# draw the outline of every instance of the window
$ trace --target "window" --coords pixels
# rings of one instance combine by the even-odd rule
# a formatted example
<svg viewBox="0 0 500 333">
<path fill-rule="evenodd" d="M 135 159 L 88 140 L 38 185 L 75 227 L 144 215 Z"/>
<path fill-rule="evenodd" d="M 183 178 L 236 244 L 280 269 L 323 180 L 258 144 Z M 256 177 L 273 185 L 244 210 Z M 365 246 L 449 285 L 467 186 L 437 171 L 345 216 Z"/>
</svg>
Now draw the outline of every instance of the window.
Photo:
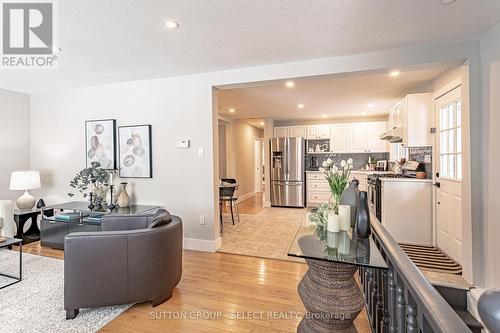
<svg viewBox="0 0 500 333">
<path fill-rule="evenodd" d="M 456 100 L 440 108 L 440 177 L 451 179 L 462 180 L 462 135 L 461 100 Z"/>
</svg>

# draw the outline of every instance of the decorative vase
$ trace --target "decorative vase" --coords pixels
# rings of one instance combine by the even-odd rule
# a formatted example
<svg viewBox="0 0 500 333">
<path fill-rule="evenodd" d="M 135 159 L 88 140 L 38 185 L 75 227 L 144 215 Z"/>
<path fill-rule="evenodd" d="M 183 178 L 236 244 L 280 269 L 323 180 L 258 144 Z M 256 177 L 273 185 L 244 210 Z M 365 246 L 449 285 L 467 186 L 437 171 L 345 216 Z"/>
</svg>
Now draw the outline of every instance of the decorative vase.
<svg viewBox="0 0 500 333">
<path fill-rule="evenodd" d="M 358 237 L 363 238 L 367 238 L 370 236 L 371 232 L 370 216 L 367 197 L 367 191 L 361 191 L 359 196 L 359 200 L 356 220 L 355 231 Z"/>
<path fill-rule="evenodd" d="M 359 182 L 357 179 L 353 179 L 350 183 L 346 190 L 343 193 L 340 202 L 343 205 L 347 205 L 351 206 L 351 227 L 355 227 L 357 209 L 358 205 L 359 197 L 359 190 L 358 188 Z"/>
<path fill-rule="evenodd" d="M 130 205 L 130 198 L 126 188 L 127 187 L 127 183 L 125 182 L 120 184 L 120 194 L 117 201 L 117 205 L 122 208 L 127 207 Z"/>
</svg>

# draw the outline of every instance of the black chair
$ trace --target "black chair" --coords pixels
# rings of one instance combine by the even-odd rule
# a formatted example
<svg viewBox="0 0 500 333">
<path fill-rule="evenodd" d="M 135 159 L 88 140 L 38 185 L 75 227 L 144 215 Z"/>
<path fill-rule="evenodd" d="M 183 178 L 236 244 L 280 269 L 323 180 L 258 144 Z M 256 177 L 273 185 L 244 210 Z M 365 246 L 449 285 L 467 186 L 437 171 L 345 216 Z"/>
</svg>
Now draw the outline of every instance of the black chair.
<svg viewBox="0 0 500 333">
<path fill-rule="evenodd" d="M 238 199 L 235 195 L 235 191 L 239 188 L 236 186 L 234 187 L 220 187 L 219 196 L 220 221 L 221 227 L 221 231 L 222 233 L 223 226 L 222 211 L 224 202 L 229 202 L 232 220 L 233 225 L 235 225 L 234 217 L 233 206 L 235 206 L 237 213 L 238 218 L 238 222 L 240 222 L 239 209 L 237 203 Z M 220 182 L 231 184 L 237 184 L 236 179 L 232 178 L 222 178 Z"/>
</svg>

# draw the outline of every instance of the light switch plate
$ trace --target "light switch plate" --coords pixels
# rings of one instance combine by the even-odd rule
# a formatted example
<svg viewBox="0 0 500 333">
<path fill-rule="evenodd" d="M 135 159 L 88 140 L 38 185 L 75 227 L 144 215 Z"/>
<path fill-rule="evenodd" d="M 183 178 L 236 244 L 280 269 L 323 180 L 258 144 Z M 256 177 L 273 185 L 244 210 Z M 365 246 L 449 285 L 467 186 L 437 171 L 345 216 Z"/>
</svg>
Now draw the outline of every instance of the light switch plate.
<svg viewBox="0 0 500 333">
<path fill-rule="evenodd" d="M 189 148 L 190 146 L 190 140 L 181 140 L 177 142 L 176 147 L 179 148 Z"/>
<path fill-rule="evenodd" d="M 199 147 L 198 150 L 198 156 L 200 157 L 204 157 L 205 155 L 205 151 L 204 147 Z"/>
</svg>

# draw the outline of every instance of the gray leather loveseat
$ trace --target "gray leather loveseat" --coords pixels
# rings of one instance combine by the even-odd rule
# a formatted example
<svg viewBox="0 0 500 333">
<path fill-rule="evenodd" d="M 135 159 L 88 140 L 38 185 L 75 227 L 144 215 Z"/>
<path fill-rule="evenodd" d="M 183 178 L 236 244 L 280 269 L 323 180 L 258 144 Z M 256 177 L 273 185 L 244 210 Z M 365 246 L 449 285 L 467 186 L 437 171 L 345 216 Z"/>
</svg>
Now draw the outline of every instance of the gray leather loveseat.
<svg viewBox="0 0 500 333">
<path fill-rule="evenodd" d="M 155 214 L 129 216 L 114 215 L 104 216 L 102 223 L 102 231 L 73 233 L 65 236 L 64 283 L 64 304 L 67 319 L 72 319 L 77 316 L 80 308 L 136 303 L 151 301 L 154 307 L 171 298 L 172 290 L 180 281 L 182 273 L 182 222 L 179 217 L 170 215 L 166 210 L 160 209 Z"/>
</svg>

